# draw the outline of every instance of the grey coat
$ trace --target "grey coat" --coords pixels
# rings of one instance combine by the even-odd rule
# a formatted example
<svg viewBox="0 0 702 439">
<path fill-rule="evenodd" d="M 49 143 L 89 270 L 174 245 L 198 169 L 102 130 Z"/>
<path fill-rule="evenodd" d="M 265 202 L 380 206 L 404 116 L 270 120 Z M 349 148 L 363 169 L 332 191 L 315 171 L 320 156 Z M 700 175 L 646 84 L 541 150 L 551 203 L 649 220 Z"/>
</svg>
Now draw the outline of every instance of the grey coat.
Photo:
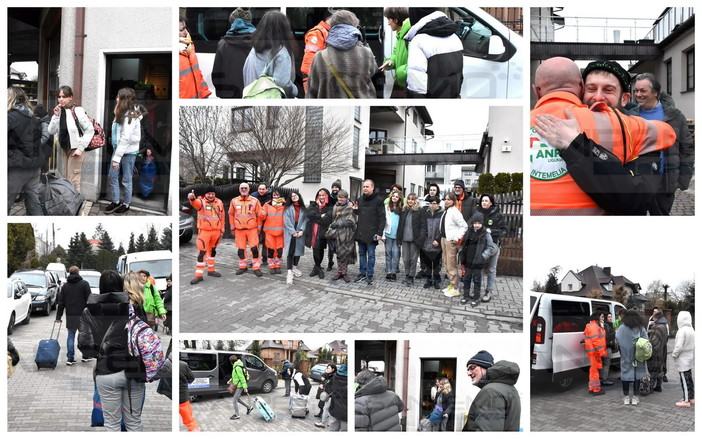
<svg viewBox="0 0 702 439">
<path fill-rule="evenodd" d="M 365 385 L 357 390 L 355 394 L 355 431 L 401 431 L 400 419 L 398 415 L 403 410 L 404 406 L 402 401 L 398 395 L 388 389 L 387 380 L 381 376 L 377 376 Z"/>
<path fill-rule="evenodd" d="M 300 256 L 304 255 L 305 243 L 304 233 L 307 224 L 307 216 L 305 207 L 301 206 L 297 228 L 295 225 L 295 212 L 294 207 L 291 205 L 285 208 L 283 216 L 284 216 L 284 252 L 283 257 L 288 258 L 288 250 L 290 246 L 290 240 L 295 239 L 295 252 L 293 256 Z M 298 232 L 303 231 L 303 234 L 297 238 L 292 238 L 293 234 Z"/>
<path fill-rule="evenodd" d="M 632 381 L 639 380 L 648 374 L 646 362 L 639 362 L 636 367 L 632 365 L 635 357 L 635 347 L 634 342 L 635 338 L 641 337 L 648 338 L 647 332 L 645 328 L 641 327 L 637 329 L 632 329 L 625 325 L 621 325 L 617 330 L 616 336 L 616 340 L 620 350 L 621 360 L 620 358 L 621 378 L 622 381 Z"/>
</svg>

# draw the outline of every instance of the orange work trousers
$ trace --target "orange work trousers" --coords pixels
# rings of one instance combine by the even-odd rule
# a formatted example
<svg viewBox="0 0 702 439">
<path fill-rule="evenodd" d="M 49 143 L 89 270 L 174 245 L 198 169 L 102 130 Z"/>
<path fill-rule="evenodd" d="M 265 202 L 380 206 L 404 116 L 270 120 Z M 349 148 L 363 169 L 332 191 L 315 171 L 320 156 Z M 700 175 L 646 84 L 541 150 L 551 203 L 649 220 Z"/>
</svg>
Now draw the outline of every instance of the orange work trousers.
<svg viewBox="0 0 702 439">
<path fill-rule="evenodd" d="M 187 427 L 188 431 L 198 431 L 200 430 L 196 420 L 195 420 L 190 402 L 191 401 L 187 401 L 179 405 L 179 411 L 183 424 Z"/>
<path fill-rule="evenodd" d="M 598 353 L 588 354 L 590 362 L 589 375 L 589 379 L 588 386 L 589 390 L 597 393 L 601 391 L 601 386 L 599 370 L 602 368 L 602 362 L 601 357 Z"/>
<path fill-rule="evenodd" d="M 235 239 L 238 250 L 240 260 L 239 261 L 239 268 L 247 268 L 248 264 L 248 258 L 246 252 L 247 243 L 250 249 L 257 249 L 259 242 L 259 232 L 257 228 L 252 229 L 243 230 L 235 229 Z M 255 259 L 252 252 L 252 261 L 254 269 L 260 268 L 261 255 L 259 254 Z"/>
</svg>

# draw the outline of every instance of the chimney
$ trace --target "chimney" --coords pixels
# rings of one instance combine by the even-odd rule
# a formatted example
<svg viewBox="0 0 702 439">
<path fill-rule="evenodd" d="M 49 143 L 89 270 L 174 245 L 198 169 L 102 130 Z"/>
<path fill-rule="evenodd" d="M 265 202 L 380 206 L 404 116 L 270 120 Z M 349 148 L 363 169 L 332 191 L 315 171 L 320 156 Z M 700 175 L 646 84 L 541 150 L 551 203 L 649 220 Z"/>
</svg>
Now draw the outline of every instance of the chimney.
<svg viewBox="0 0 702 439">
<path fill-rule="evenodd" d="M 611 267 L 604 267 L 603 270 L 606 275 L 611 276 Z"/>
</svg>

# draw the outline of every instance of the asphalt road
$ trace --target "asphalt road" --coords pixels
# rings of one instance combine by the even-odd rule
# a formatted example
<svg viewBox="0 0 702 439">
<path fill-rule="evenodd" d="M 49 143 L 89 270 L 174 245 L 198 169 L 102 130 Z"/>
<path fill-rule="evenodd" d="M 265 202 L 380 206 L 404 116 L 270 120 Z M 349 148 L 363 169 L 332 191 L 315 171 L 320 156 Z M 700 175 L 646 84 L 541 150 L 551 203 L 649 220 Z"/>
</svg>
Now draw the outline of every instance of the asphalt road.
<svg viewBox="0 0 702 439">
<path fill-rule="evenodd" d="M 94 361 L 85 363 L 80 361 L 80 351 L 76 348 L 76 365 L 66 366 L 66 338 L 67 332 L 63 325 L 59 338 L 61 349 L 56 369 L 37 369 L 34 359 L 39 340 L 49 338 L 56 313 L 52 311 L 50 317 L 33 314 L 29 325 L 17 325 L 11 338 L 21 357 L 14 374 L 7 382 L 8 432 L 24 432 L 47 431 L 53 432 L 86 431 L 91 432 L 104 431 L 102 427 L 90 427 L 94 390 L 93 377 Z M 156 392 L 158 382 L 146 384 L 147 392 L 142 417 L 144 431 L 172 431 L 171 400 Z M 171 337 L 158 331 L 164 350 L 168 347 Z"/>
<path fill-rule="evenodd" d="M 262 267 L 263 277 L 255 277 L 251 269 L 239 277 L 234 274 L 239 267 L 233 240 L 227 238 L 217 249 L 216 270 L 223 275 L 219 278 L 205 276 L 204 281 L 193 286 L 189 283 L 193 276 L 198 252 L 193 240 L 180 247 L 180 331 L 184 333 L 207 332 L 361 332 L 388 333 L 440 333 L 522 332 L 523 293 L 522 278 L 498 276 L 494 298 L 489 303 L 473 308 L 459 303 L 460 297 L 447 298 L 439 290 L 422 288 L 423 282 L 418 281 L 411 288 L 403 285 L 404 272 L 402 266 L 396 282 L 385 281 L 383 245 L 379 245 L 376 252 L 375 281 L 372 287 L 363 282 L 346 284 L 343 280 L 331 281 L 335 271 L 325 272 L 325 280 L 309 276 L 313 266 L 311 251 L 306 251 L 300 262 L 301 278 L 296 278 L 293 285 L 286 285 L 285 273 L 271 276 L 267 267 Z M 353 279 L 358 273 L 358 267 L 349 267 L 349 274 Z"/>
</svg>

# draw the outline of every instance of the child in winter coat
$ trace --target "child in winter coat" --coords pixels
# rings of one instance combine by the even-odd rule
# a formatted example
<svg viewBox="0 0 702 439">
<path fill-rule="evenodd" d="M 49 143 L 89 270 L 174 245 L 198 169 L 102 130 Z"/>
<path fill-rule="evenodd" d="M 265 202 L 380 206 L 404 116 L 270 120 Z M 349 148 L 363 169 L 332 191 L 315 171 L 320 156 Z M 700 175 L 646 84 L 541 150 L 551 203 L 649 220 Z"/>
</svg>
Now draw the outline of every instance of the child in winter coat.
<svg viewBox="0 0 702 439">
<path fill-rule="evenodd" d="M 484 215 L 478 212 L 472 215 L 469 221 L 470 226 L 464 236 L 459 258 L 459 262 L 465 266 L 465 273 L 463 278 L 464 286 L 463 296 L 460 301 L 462 305 L 470 302 L 471 307 L 477 306 L 480 302 L 481 284 L 482 276 L 481 272 L 485 263 L 493 254 L 495 250 L 491 235 L 487 232 L 483 226 L 484 220 Z M 474 286 L 472 296 L 470 292 L 471 280 Z"/>
</svg>

